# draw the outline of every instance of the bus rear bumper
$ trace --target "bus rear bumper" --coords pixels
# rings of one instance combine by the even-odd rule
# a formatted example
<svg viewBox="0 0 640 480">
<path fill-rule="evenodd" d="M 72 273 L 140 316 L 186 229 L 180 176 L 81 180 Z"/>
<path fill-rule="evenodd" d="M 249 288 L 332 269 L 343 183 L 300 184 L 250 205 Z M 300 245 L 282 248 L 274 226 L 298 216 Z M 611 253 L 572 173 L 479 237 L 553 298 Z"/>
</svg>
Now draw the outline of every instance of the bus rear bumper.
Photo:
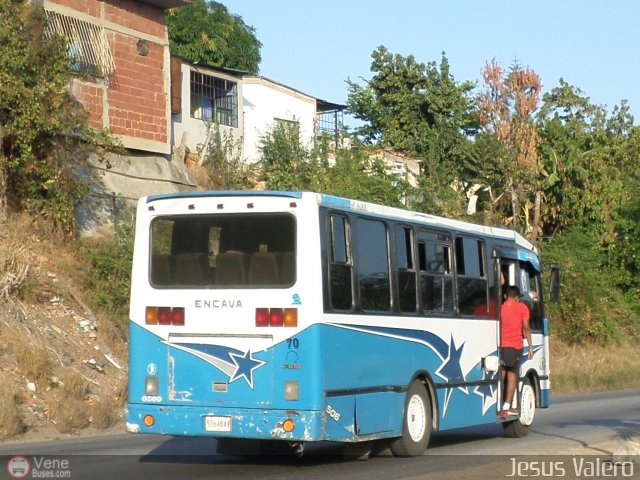
<svg viewBox="0 0 640 480">
<path fill-rule="evenodd" d="M 200 406 L 177 406 L 138 404 L 128 403 L 125 410 L 126 430 L 131 433 L 160 434 L 182 436 L 204 436 L 259 439 L 266 440 L 311 441 L 322 440 L 321 427 L 323 423 L 323 411 L 259 409 Z"/>
</svg>

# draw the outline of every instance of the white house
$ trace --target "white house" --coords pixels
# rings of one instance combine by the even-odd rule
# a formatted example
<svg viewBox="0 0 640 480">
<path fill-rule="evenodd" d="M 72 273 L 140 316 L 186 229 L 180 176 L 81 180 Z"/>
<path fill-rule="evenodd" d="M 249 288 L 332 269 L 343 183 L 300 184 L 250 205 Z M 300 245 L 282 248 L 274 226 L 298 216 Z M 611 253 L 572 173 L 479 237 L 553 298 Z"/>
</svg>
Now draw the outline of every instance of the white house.
<svg viewBox="0 0 640 480">
<path fill-rule="evenodd" d="M 260 138 L 271 130 L 276 122 L 297 122 L 300 126 L 302 141 L 310 145 L 320 133 L 327 133 L 332 137 L 337 134 L 342 125 L 342 112 L 345 106 L 321 100 L 265 77 L 234 70 L 190 64 L 174 57 L 172 61 L 172 142 L 175 148 L 183 142 L 191 152 L 199 152 L 206 139 L 210 127 L 216 123 L 222 134 L 229 133 L 237 140 L 242 140 L 241 157 L 248 163 L 254 163 L 260 160 Z"/>
<path fill-rule="evenodd" d="M 184 143 L 191 152 L 198 153 L 205 142 L 209 130 L 212 125 L 218 125 L 221 134 L 230 133 L 236 139 L 242 139 L 244 121 L 242 103 L 243 94 L 242 85 L 242 72 L 205 67 L 184 62 L 174 57 L 171 64 L 172 102 L 172 144 L 174 148 Z"/>
</svg>

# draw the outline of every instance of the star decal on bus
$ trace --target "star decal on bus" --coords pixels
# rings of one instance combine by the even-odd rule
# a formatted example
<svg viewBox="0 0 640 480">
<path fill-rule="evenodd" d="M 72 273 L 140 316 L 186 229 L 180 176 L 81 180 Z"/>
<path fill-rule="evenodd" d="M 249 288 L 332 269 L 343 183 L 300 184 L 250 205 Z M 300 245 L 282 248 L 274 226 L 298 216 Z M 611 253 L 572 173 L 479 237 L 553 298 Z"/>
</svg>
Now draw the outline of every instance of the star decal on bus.
<svg viewBox="0 0 640 480">
<path fill-rule="evenodd" d="M 464 342 L 457 349 L 453 336 L 451 336 L 451 340 L 449 346 L 448 356 L 436 372 L 436 374 L 448 382 L 462 382 L 466 381 L 460 362 L 464 346 Z M 467 386 L 460 386 L 456 387 L 446 387 L 443 411 L 443 416 L 446 415 L 447 408 L 454 389 L 457 389 L 468 395 L 469 393 Z"/>
<path fill-rule="evenodd" d="M 210 345 L 191 343 L 183 344 L 164 342 L 175 348 L 192 354 L 212 365 L 229 377 L 229 384 L 243 377 L 250 389 L 254 389 L 253 380 L 253 375 L 254 371 L 267 363 L 267 362 L 254 357 L 250 349 L 245 352 L 233 348 L 217 345 Z"/>
<path fill-rule="evenodd" d="M 482 414 L 485 415 L 489 408 L 497 403 L 497 398 L 496 394 L 497 390 L 497 387 L 495 383 L 483 383 L 483 384 L 476 386 L 472 392 L 482 397 Z M 484 372 L 483 377 L 483 381 L 494 381 L 495 372 Z"/>
<path fill-rule="evenodd" d="M 229 383 L 233 382 L 243 376 L 251 389 L 253 389 L 253 374 L 254 370 L 267 363 L 267 362 L 257 359 L 252 356 L 251 350 L 249 350 L 242 355 L 235 353 L 229 353 L 229 354 L 237 368 L 230 377 Z"/>
</svg>

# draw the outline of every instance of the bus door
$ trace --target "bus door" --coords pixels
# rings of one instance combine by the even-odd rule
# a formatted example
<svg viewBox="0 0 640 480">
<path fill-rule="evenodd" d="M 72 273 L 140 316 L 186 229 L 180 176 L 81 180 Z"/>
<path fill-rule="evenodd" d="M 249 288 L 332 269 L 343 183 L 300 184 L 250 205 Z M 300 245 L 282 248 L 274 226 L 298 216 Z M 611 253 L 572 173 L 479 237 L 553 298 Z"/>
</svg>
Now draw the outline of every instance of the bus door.
<svg viewBox="0 0 640 480">
<path fill-rule="evenodd" d="M 501 305 L 505 301 L 508 287 L 517 284 L 518 275 L 517 260 L 517 252 L 513 249 L 502 248 L 497 250 L 498 256 L 496 264 L 497 276 L 499 278 L 498 299 L 498 305 Z M 505 394 L 504 369 L 502 362 L 502 349 L 499 348 L 499 353 L 500 364 L 498 372 L 498 397 L 497 408 L 499 412 L 502 408 Z M 499 347 L 501 344 L 501 326 L 502 318 L 500 314 L 500 308 L 498 308 L 499 320 L 497 324 L 497 343 Z M 514 398 L 514 408 L 517 397 L 519 399 L 519 392 L 517 389 Z"/>
<path fill-rule="evenodd" d="M 517 258 L 517 251 L 508 252 L 502 251 L 498 261 L 500 273 L 500 301 L 504 302 L 506 298 L 506 291 L 509 286 L 518 286 L 520 293 L 520 302 L 528 306 L 530 317 L 530 323 L 534 353 L 534 360 L 527 360 L 527 354 L 529 345 L 523 340 L 524 345 L 523 354 L 521 358 L 519 376 L 520 380 L 532 367 L 540 376 L 546 373 L 547 357 L 543 328 L 542 293 L 540 273 L 536 265 L 528 260 L 524 261 Z M 514 399 L 513 408 L 517 407 L 516 403 L 520 396 L 521 381 L 519 382 Z M 504 395 L 504 386 L 501 373 L 500 379 L 501 387 L 499 391 L 500 406 Z M 497 335 L 500 336 L 500 329 Z"/>
</svg>

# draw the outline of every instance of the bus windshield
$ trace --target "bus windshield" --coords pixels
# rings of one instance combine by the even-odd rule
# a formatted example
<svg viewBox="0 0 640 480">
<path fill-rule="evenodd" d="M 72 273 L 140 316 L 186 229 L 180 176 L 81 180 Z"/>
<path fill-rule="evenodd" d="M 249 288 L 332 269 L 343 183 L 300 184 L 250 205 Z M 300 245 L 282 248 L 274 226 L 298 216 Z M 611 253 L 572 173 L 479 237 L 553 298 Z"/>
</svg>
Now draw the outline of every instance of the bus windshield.
<svg viewBox="0 0 640 480">
<path fill-rule="evenodd" d="M 150 281 L 155 288 L 221 288 L 284 287 L 291 286 L 295 280 L 295 254 L 296 224 L 295 217 L 288 213 L 244 213 L 238 214 L 161 216 L 151 222 Z"/>
</svg>

